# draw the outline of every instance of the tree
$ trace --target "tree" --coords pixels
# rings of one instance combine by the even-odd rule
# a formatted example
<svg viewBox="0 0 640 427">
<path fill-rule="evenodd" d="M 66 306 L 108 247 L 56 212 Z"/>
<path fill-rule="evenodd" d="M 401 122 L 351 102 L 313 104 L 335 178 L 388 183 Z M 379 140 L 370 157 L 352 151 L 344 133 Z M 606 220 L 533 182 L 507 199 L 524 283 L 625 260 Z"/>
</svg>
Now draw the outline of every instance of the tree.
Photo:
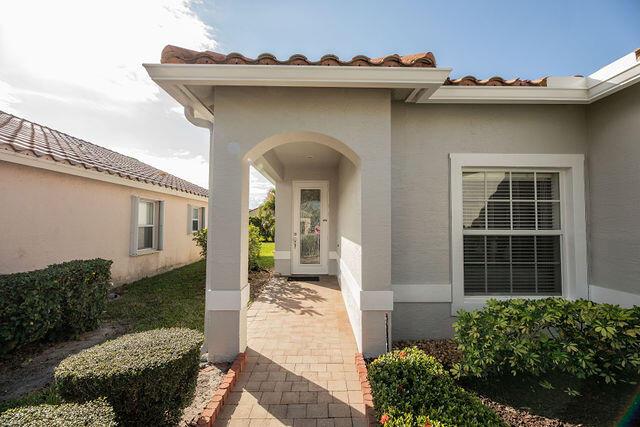
<svg viewBox="0 0 640 427">
<path fill-rule="evenodd" d="M 274 241 L 275 233 L 275 189 L 271 189 L 262 205 L 259 208 L 257 216 L 260 222 L 260 228 L 262 236 L 266 241 Z"/>
</svg>

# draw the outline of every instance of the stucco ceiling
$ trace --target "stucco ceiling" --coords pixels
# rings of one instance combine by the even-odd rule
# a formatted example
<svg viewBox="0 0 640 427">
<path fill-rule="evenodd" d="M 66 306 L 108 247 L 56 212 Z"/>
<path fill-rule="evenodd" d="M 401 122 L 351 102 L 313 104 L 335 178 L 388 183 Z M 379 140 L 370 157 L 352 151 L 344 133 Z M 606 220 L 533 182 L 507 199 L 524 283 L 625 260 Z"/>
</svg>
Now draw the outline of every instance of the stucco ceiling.
<svg viewBox="0 0 640 427">
<path fill-rule="evenodd" d="M 274 153 L 285 167 L 292 166 L 325 167 L 336 167 L 340 159 L 341 154 L 328 146 L 312 142 L 297 142 L 278 146 L 269 151 Z"/>
</svg>

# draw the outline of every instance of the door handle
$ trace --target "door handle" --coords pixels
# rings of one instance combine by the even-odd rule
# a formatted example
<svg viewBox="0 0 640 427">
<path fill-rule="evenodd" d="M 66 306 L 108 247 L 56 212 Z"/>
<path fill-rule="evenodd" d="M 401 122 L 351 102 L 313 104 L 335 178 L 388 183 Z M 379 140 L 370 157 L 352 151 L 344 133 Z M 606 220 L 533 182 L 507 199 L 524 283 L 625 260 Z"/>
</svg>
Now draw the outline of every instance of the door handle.
<svg viewBox="0 0 640 427">
<path fill-rule="evenodd" d="M 297 246 L 296 247 L 297 241 L 297 240 L 294 236 L 293 241 L 293 247 L 296 248 Z"/>
</svg>

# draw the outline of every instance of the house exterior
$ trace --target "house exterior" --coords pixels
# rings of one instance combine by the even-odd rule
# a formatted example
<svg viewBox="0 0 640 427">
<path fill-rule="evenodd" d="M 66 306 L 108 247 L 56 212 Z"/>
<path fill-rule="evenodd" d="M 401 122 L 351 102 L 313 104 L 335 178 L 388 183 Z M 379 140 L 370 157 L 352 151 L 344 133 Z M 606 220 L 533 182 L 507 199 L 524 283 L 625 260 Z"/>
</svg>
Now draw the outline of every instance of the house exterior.
<svg viewBox="0 0 640 427">
<path fill-rule="evenodd" d="M 115 284 L 124 283 L 198 260 L 199 251 L 192 239 L 192 232 L 204 226 L 208 194 L 207 190 L 129 157 L 52 129 L 0 111 L 0 274 L 34 270 L 55 263 L 77 259 L 102 258 L 112 260 L 112 277 Z"/>
<path fill-rule="evenodd" d="M 298 54 L 282 62 L 268 53 L 253 59 L 237 54 L 192 51 L 167 45 L 160 63 L 144 65 L 153 80 L 185 107 L 185 116 L 192 124 L 211 129 L 211 180 L 214 197 L 209 201 L 210 242 L 207 264 L 206 343 L 211 359 L 229 359 L 246 347 L 248 171 L 250 163 L 269 177 L 276 185 L 276 270 L 283 274 L 336 274 L 359 349 L 369 356 L 384 352 L 387 339 L 434 338 L 450 337 L 457 310 L 480 308 L 488 298 L 560 296 L 629 305 L 640 302 L 640 229 L 635 222 L 640 208 L 640 49 L 586 77 L 547 77 L 539 80 L 450 78 L 451 68 L 438 66 L 432 53 L 371 59 L 360 55 L 347 62 L 329 54 L 314 62 Z"/>
</svg>

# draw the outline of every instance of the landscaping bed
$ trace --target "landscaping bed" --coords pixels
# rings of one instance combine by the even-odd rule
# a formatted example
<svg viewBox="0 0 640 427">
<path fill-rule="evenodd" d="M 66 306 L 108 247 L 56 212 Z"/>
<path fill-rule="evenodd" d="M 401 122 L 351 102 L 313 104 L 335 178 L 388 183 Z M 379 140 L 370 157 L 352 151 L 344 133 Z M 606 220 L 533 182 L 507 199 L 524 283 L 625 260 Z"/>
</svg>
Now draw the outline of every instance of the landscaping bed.
<svg viewBox="0 0 640 427">
<path fill-rule="evenodd" d="M 229 363 L 210 363 L 202 362 L 199 370 L 194 398 L 191 404 L 185 409 L 182 417 L 178 425 L 181 427 L 196 426 L 200 415 L 210 401 L 211 397 L 218 387 L 227 371 L 230 365 Z"/>
</svg>

